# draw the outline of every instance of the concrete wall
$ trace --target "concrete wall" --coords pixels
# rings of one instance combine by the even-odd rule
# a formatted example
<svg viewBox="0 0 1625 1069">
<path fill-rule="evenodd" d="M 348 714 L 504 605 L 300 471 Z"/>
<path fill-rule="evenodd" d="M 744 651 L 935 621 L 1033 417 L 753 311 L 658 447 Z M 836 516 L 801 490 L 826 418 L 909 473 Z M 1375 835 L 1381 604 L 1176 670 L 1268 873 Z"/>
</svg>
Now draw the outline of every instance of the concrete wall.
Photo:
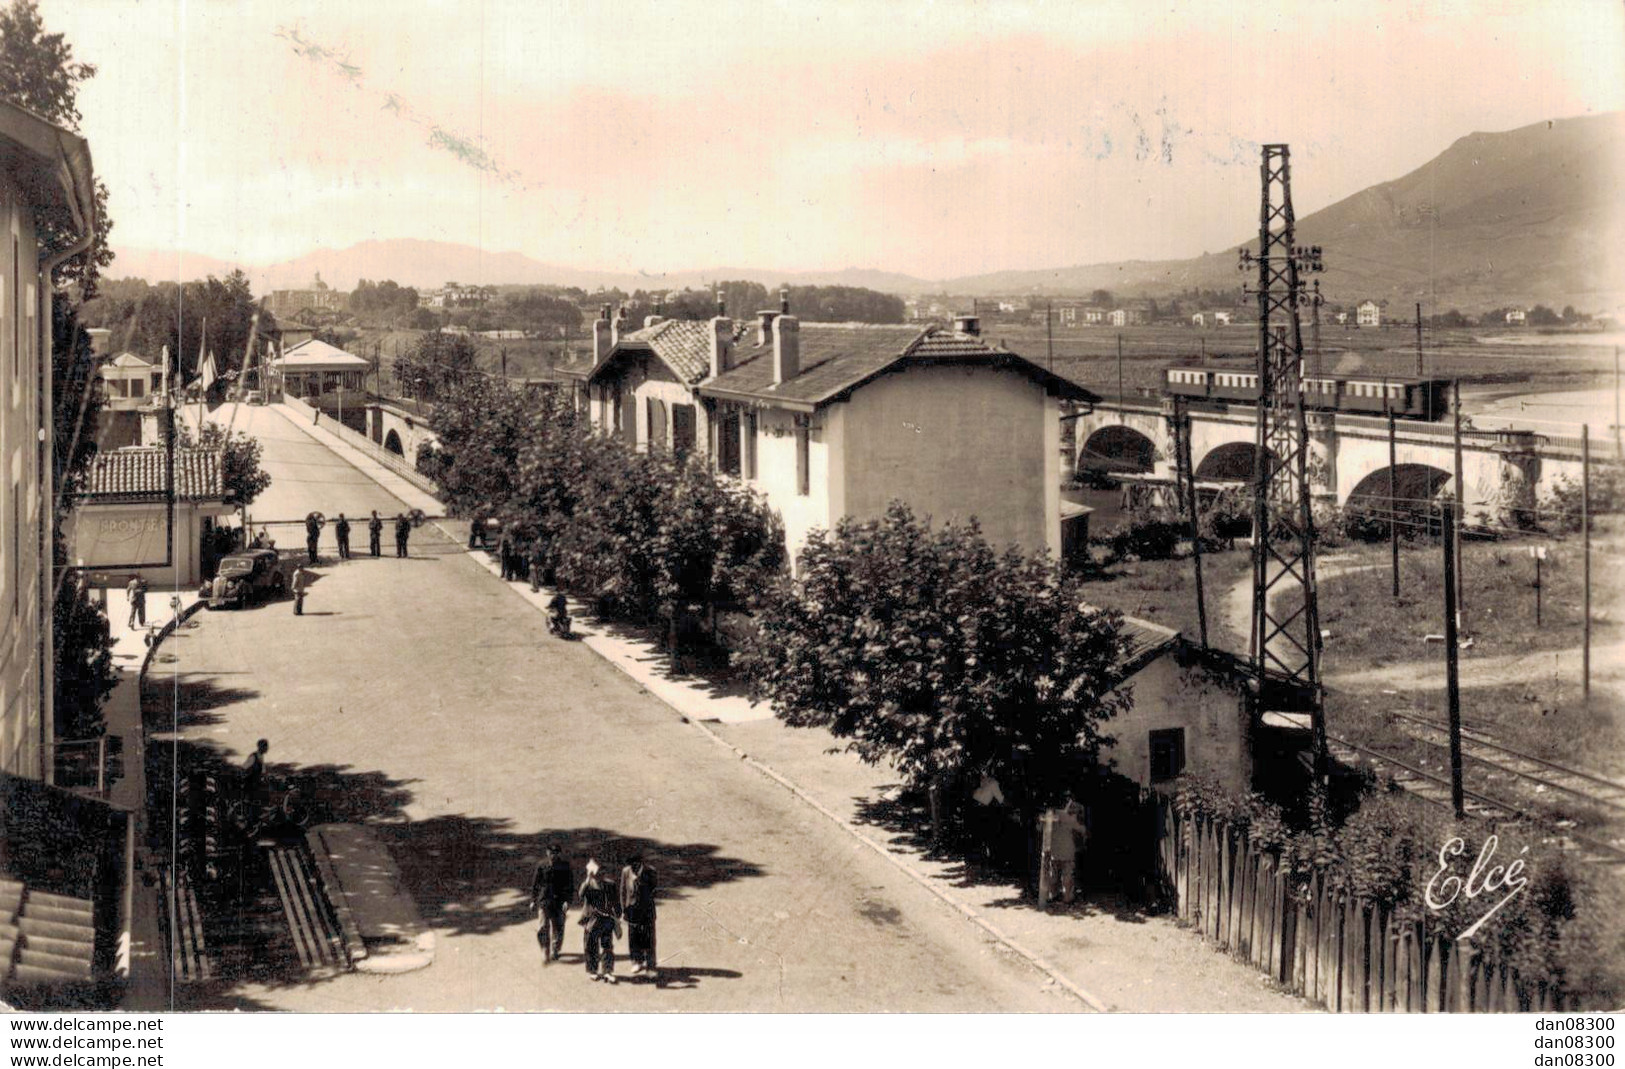
<svg viewBox="0 0 1625 1069">
<path fill-rule="evenodd" d="M 748 483 L 763 493 L 784 522 L 788 550 L 793 562 L 809 532 L 815 527 L 830 529 L 842 514 L 837 503 L 844 500 L 844 478 L 839 458 L 832 449 L 832 442 L 844 441 L 846 421 L 844 406 L 836 405 L 814 415 L 808 432 L 809 494 L 800 496 L 797 491 L 796 438 L 792 413 L 768 408 L 758 412 L 756 443 L 757 455 L 757 477 Z"/>
<path fill-rule="evenodd" d="M 1158 658 L 1130 680 L 1134 708 L 1104 725 L 1102 730 L 1115 739 L 1115 744 L 1102 750 L 1102 763 L 1112 763 L 1114 770 L 1144 787 L 1150 787 L 1150 731 L 1178 728 L 1184 729 L 1185 771 L 1212 777 L 1238 792 L 1250 789 L 1252 769 L 1247 706 L 1239 686 L 1177 649 Z"/>
<path fill-rule="evenodd" d="M 36 242 L 32 213 L 19 191 L 8 183 L 0 183 L 0 240 L 7 242 L 0 254 L 0 770 L 31 779 L 49 778 L 40 747 L 51 738 L 46 706 L 40 693 L 47 666 L 41 663 L 42 606 L 41 589 L 42 537 L 48 509 L 42 509 L 40 455 L 42 353 Z"/>
<path fill-rule="evenodd" d="M 845 513 L 865 518 L 881 515 L 892 499 L 903 499 L 919 515 L 940 522 L 979 520 L 987 538 L 996 546 L 1014 542 L 1028 551 L 1059 553 L 1059 409 L 1039 384 L 1017 370 L 987 367 L 913 366 L 885 375 L 855 391 L 844 409 Z"/>
<path fill-rule="evenodd" d="M 383 445 L 391 431 L 395 433 L 402 447 L 402 456 L 409 465 L 415 464 L 418 452 L 425 444 L 438 444 L 438 438 L 431 432 L 423 418 L 399 411 L 387 405 L 372 404 L 367 406 L 364 426 L 355 426 L 350 420 L 351 412 L 347 409 L 345 413 L 347 423 L 376 444 Z"/>
</svg>

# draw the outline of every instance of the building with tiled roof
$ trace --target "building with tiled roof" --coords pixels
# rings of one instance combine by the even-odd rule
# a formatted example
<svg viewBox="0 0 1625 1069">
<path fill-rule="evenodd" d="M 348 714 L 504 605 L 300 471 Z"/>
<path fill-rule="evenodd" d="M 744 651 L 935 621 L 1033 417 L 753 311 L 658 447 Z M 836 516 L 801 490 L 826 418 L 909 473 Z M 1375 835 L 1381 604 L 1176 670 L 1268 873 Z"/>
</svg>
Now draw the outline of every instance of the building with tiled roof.
<svg viewBox="0 0 1625 1069">
<path fill-rule="evenodd" d="M 705 452 L 720 472 L 742 478 L 764 494 L 783 519 L 792 557 L 813 528 L 832 528 L 843 516 L 878 517 L 895 498 L 908 502 L 917 514 L 945 522 L 977 519 L 990 540 L 1060 554 L 1059 441 L 1060 400 L 1095 401 L 1091 393 L 981 336 L 975 317 L 962 317 L 952 326 L 799 322 L 782 304 L 740 323 L 722 314 L 706 322 L 665 320 L 653 315 L 636 331 L 604 308 L 594 325 L 592 358 L 557 370 L 577 382 L 595 425 L 641 449 Z"/>
<path fill-rule="evenodd" d="M 295 397 L 313 397 L 336 390 L 362 390 L 372 365 L 366 358 L 349 353 L 319 339 L 312 338 L 285 349 L 274 365 L 284 392 Z"/>
<path fill-rule="evenodd" d="M 63 531 L 75 564 L 83 567 L 93 584 L 123 587 L 136 572 L 145 576 L 153 588 L 190 586 L 202 581 L 201 549 L 222 517 L 235 512 L 228 501 L 220 452 L 200 449 L 176 449 L 174 456 L 175 506 L 170 516 L 167 450 L 161 448 L 137 447 L 99 452 L 93 461 Z"/>
</svg>

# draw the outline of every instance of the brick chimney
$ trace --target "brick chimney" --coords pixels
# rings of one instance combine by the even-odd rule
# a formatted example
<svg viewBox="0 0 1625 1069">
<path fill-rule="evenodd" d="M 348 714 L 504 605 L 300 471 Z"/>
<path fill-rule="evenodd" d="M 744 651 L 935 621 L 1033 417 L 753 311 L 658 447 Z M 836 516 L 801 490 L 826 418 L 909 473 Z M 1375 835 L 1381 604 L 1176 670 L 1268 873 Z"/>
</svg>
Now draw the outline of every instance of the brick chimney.
<svg viewBox="0 0 1625 1069">
<path fill-rule="evenodd" d="M 733 321 L 723 313 L 710 320 L 710 374 L 713 379 L 731 368 L 733 359 Z M 719 309 L 722 304 L 719 297 Z"/>
<path fill-rule="evenodd" d="M 593 361 L 595 366 L 600 363 L 608 354 L 614 343 L 611 337 L 610 304 L 601 305 L 599 318 L 593 322 Z"/>
<path fill-rule="evenodd" d="M 653 313 L 645 318 L 645 328 L 651 327 L 659 323 L 664 321 L 662 296 L 657 294 L 653 299 Z"/>
<path fill-rule="evenodd" d="M 757 312 L 758 320 L 757 346 L 761 347 L 770 344 L 773 338 L 772 325 L 774 320 L 781 312 L 769 309 Z"/>
<path fill-rule="evenodd" d="M 627 331 L 628 319 L 624 304 L 618 306 L 615 318 L 612 325 L 611 338 L 611 345 L 617 344 L 621 337 Z"/>
<path fill-rule="evenodd" d="M 781 314 L 773 320 L 773 384 L 778 385 L 796 377 L 799 372 L 799 320 L 792 315 Z"/>
</svg>

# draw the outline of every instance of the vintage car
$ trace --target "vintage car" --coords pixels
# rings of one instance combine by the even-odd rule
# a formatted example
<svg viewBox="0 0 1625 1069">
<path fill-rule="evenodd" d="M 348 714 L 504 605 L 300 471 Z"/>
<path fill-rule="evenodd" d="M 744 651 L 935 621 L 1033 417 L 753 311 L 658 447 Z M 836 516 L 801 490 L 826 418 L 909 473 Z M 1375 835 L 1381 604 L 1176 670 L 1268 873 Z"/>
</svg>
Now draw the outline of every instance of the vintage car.
<svg viewBox="0 0 1625 1069">
<path fill-rule="evenodd" d="M 199 595 L 205 598 L 210 609 L 243 607 L 248 604 L 281 597 L 286 592 L 288 581 L 276 549 L 249 549 L 228 555 L 219 562 L 216 580 L 205 584 Z"/>
</svg>

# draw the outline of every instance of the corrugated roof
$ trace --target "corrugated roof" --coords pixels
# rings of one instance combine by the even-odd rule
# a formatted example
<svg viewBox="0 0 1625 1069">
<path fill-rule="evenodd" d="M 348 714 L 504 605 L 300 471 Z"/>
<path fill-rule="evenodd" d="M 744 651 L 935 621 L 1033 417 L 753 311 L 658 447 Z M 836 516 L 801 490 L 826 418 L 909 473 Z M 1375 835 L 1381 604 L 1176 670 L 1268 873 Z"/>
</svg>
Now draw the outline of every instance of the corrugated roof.
<svg viewBox="0 0 1625 1069">
<path fill-rule="evenodd" d="M 371 363 L 364 358 L 351 354 L 313 337 L 286 350 L 281 359 L 282 368 L 296 370 L 313 368 L 338 369 L 369 368 Z"/>
<path fill-rule="evenodd" d="M 84 499 L 163 499 L 166 493 L 166 450 L 158 448 L 130 448 L 101 453 L 96 456 L 85 481 L 85 488 L 80 497 Z M 177 449 L 175 453 L 176 499 L 187 501 L 221 500 L 225 497 L 219 452 L 194 449 Z"/>
</svg>

